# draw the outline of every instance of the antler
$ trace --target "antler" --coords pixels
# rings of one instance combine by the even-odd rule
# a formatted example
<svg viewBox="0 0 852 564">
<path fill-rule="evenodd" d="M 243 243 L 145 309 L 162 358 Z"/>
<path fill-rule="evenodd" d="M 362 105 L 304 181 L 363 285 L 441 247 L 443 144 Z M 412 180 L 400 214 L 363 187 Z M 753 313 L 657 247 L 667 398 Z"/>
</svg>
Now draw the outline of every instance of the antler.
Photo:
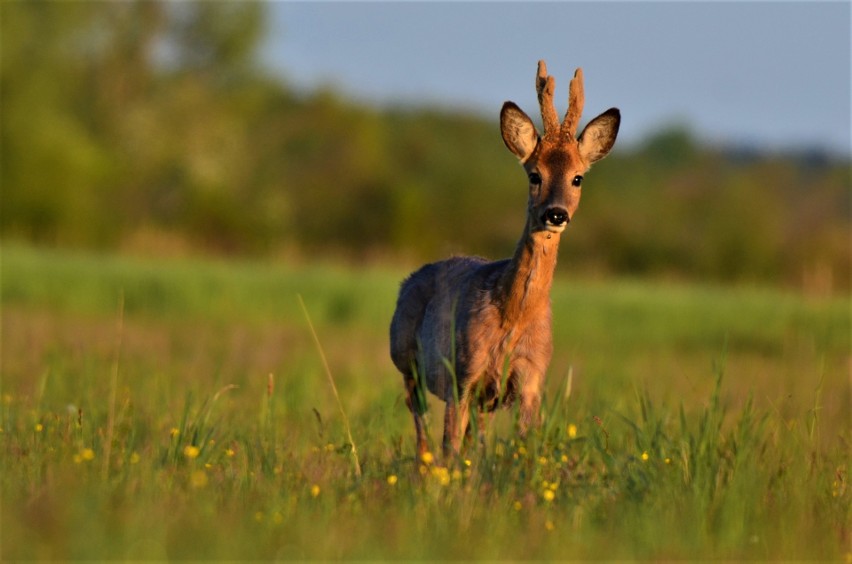
<svg viewBox="0 0 852 564">
<path fill-rule="evenodd" d="M 536 87 L 544 128 L 544 137 L 551 137 L 558 136 L 568 140 L 574 139 L 584 105 L 584 98 L 582 69 L 577 69 L 569 86 L 569 106 L 564 119 L 560 126 L 554 103 L 555 78 L 547 75 L 546 63 L 541 59 L 538 63 L 536 82 Z"/>
<path fill-rule="evenodd" d="M 574 140 L 584 105 L 584 99 L 583 76 L 582 69 L 578 68 L 575 72 L 574 76 L 569 85 L 569 106 L 562 124 L 562 136 Z"/>
</svg>

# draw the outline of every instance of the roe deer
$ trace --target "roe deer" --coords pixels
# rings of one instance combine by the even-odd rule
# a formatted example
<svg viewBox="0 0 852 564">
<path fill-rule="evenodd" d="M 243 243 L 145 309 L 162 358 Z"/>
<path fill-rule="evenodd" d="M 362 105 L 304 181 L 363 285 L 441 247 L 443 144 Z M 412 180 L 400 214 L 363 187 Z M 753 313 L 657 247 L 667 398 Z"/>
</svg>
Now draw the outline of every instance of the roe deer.
<svg viewBox="0 0 852 564">
<path fill-rule="evenodd" d="M 583 176 L 591 164 L 607 155 L 615 142 L 620 122 L 620 111 L 613 107 L 592 120 L 577 139 L 575 135 L 584 102 L 582 70 L 577 69 L 569 87 L 569 108 L 560 125 L 553 101 L 555 82 L 547 73 L 544 61 L 538 63 L 536 86 L 544 129 L 544 136 L 539 136 L 531 119 L 513 102 L 505 102 L 500 113 L 501 134 L 507 147 L 520 161 L 530 181 L 525 228 L 512 258 L 494 262 L 477 257 L 455 257 L 423 266 L 403 281 L 390 328 L 390 357 L 404 377 L 407 405 L 414 418 L 419 455 L 429 450 L 423 418 L 426 404 L 422 384 L 446 403 L 443 440 L 443 454 L 458 453 L 464 436 L 470 431 L 470 411 L 472 404 L 481 423 L 482 413 L 510 403 L 520 396 L 520 431 L 523 436 L 532 425 L 538 425 L 543 383 L 552 352 L 550 292 L 560 237 L 577 209 Z"/>
</svg>

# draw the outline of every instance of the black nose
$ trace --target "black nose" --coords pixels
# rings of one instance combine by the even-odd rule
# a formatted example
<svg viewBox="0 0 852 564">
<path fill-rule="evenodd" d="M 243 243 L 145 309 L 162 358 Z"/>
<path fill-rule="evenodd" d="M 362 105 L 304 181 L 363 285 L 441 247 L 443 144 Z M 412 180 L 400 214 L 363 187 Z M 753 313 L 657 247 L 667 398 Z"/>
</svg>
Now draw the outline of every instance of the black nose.
<svg viewBox="0 0 852 564">
<path fill-rule="evenodd" d="M 558 226 L 570 221 L 567 210 L 561 207 L 553 207 L 546 210 L 544 214 L 544 218 L 545 222 L 553 225 Z"/>
</svg>

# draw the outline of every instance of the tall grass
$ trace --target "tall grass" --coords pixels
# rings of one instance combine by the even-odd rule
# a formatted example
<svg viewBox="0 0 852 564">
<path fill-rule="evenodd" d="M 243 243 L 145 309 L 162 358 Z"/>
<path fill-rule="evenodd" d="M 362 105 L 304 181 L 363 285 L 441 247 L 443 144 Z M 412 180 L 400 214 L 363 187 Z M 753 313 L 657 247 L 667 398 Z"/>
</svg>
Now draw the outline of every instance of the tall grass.
<svg viewBox="0 0 852 564">
<path fill-rule="evenodd" d="M 159 262 L 8 247 L 2 250 L 2 372 L 0 418 L 3 559 L 163 559 L 167 558 L 550 559 L 632 558 L 843 559 L 850 555 L 849 299 L 815 301 L 771 290 L 657 285 L 635 281 L 593 282 L 559 279 L 554 288 L 555 352 L 540 430 L 521 442 L 515 437 L 511 412 L 499 414 L 484 440 L 450 465 L 415 458 L 413 428 L 402 397 L 402 384 L 387 355 L 387 326 L 401 272 L 380 268 L 355 271 L 332 265 L 289 266 L 234 262 Z M 295 294 L 302 293 L 349 421 L 342 418 Z M 352 436 L 357 437 L 360 475 L 352 471 Z"/>
</svg>

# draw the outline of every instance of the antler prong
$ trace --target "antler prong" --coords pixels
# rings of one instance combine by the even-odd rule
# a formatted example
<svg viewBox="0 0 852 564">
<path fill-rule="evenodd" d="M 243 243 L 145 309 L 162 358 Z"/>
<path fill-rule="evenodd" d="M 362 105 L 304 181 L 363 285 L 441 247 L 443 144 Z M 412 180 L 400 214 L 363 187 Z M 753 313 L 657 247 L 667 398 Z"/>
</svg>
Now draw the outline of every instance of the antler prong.
<svg viewBox="0 0 852 564">
<path fill-rule="evenodd" d="M 566 138 L 574 139 L 583 109 L 584 103 L 583 72 L 581 68 L 577 68 L 575 72 L 574 76 L 570 82 L 569 89 L 569 106 L 562 124 L 562 135 Z"/>
<path fill-rule="evenodd" d="M 552 76 L 548 76 L 545 62 L 541 59 L 538 63 L 536 82 L 536 87 L 544 129 L 544 135 L 546 136 L 559 130 L 559 122 L 554 103 L 555 80 Z"/>
</svg>

